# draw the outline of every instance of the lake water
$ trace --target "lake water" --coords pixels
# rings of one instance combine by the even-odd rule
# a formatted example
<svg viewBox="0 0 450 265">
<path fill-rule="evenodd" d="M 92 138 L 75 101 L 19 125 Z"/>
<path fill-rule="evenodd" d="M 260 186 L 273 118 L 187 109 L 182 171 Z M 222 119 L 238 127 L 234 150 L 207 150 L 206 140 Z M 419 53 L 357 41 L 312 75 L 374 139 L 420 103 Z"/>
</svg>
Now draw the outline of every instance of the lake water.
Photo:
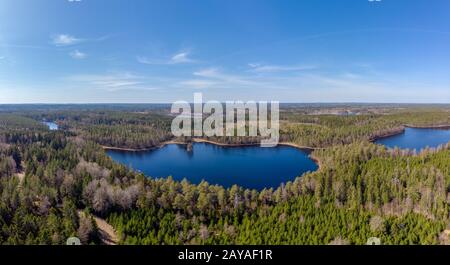
<svg viewBox="0 0 450 265">
<path fill-rule="evenodd" d="M 44 124 L 48 126 L 49 130 L 58 130 L 58 125 L 56 123 L 52 122 L 43 122 Z"/>
<path fill-rule="evenodd" d="M 204 179 L 211 184 L 218 184 L 228 188 L 234 184 L 247 188 L 260 190 L 264 188 L 277 187 L 282 183 L 293 180 L 307 171 L 315 171 L 319 167 L 309 157 L 308 153 L 293 147 L 281 146 L 270 148 L 264 148 L 257 146 L 235 147 L 225 147 L 204 143 L 194 143 L 192 152 L 187 151 L 185 146 L 173 144 L 167 145 L 154 151 L 131 152 L 112 150 L 107 151 L 113 160 L 140 171 L 146 175 L 157 178 L 171 176 L 176 180 L 186 179 L 193 183 L 198 184 Z"/>
<path fill-rule="evenodd" d="M 404 149 L 414 149 L 418 151 L 427 147 L 437 147 L 440 145 L 448 143 L 450 140 L 450 129 L 432 129 L 410 128 L 406 128 L 404 133 L 380 139 L 375 142 L 384 145 L 391 148 L 398 147 Z"/>
</svg>

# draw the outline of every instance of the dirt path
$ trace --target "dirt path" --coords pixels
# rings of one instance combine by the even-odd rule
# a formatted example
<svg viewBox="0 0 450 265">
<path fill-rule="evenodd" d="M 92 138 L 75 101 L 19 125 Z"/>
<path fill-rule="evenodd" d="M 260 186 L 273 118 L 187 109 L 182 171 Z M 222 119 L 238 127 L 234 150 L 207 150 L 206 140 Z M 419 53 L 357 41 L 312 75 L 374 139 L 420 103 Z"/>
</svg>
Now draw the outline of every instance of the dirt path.
<svg viewBox="0 0 450 265">
<path fill-rule="evenodd" d="M 16 173 L 15 176 L 18 177 L 19 181 L 19 185 L 21 185 L 24 179 L 25 175 L 25 173 L 23 172 L 19 172 L 21 173 Z"/>
<path fill-rule="evenodd" d="M 444 230 L 440 235 L 439 238 L 440 244 L 445 245 L 450 245 L 450 229 L 448 229 Z"/>
<path fill-rule="evenodd" d="M 98 217 L 94 216 L 94 219 L 96 223 L 99 230 L 100 238 L 104 244 L 109 245 L 116 245 L 119 241 L 119 239 L 116 232 L 112 226 L 105 221 L 105 220 Z"/>
<path fill-rule="evenodd" d="M 103 244 L 108 245 L 115 245 L 119 242 L 119 238 L 116 232 L 112 226 L 106 222 L 107 221 L 97 216 L 93 216 L 93 218 L 98 228 L 99 236 Z M 85 213 L 81 210 L 77 211 L 79 217 L 85 217 Z"/>
<path fill-rule="evenodd" d="M 25 176 L 25 166 L 23 162 L 22 161 L 21 166 L 22 170 L 14 175 L 17 177 L 18 177 L 19 181 L 19 186 L 20 188 L 24 180 Z"/>
</svg>

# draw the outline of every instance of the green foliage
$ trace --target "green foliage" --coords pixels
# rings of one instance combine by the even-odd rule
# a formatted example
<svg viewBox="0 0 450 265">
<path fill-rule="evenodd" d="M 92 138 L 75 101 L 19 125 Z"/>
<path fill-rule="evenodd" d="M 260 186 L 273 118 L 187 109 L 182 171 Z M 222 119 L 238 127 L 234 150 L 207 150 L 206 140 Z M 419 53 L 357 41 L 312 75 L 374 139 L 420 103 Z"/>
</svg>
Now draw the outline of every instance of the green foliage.
<svg viewBox="0 0 450 265">
<path fill-rule="evenodd" d="M 407 111 L 397 112 L 388 115 L 374 114 L 368 114 L 349 116 L 325 115 L 307 115 L 290 112 L 281 117 L 286 121 L 282 123 L 281 134 L 282 141 L 289 141 L 297 144 L 301 146 L 316 147 L 327 147 L 335 145 L 346 144 L 363 141 L 369 141 L 381 137 L 398 133 L 403 131 L 405 125 L 424 126 L 437 126 L 450 124 L 450 116 L 448 112 L 431 109 L 419 110 L 411 109 Z"/>
<path fill-rule="evenodd" d="M 449 124 L 447 111 L 407 109 L 383 114 L 367 114 L 352 116 L 308 115 L 294 109 L 282 114 L 282 140 L 302 145 L 328 147 L 315 150 L 311 155 L 320 162 L 320 170 L 306 174 L 275 189 L 251 190 L 236 186 L 227 189 L 205 182 L 195 185 L 186 181 L 176 182 L 172 178 L 156 179 L 144 176 L 112 161 L 103 150 L 101 145 L 129 148 L 148 148 L 169 139 L 170 118 L 158 112 L 149 113 L 102 111 L 65 111 L 0 115 L 0 244 L 63 244 L 69 236 L 79 236 L 85 244 L 100 244 L 101 238 L 93 216 L 105 217 L 117 230 L 123 244 L 365 244 L 368 237 L 379 236 L 384 244 L 437 244 L 446 242 L 441 233 L 449 226 L 450 170 L 450 145 L 424 150 L 417 154 L 408 150 L 390 149 L 370 143 L 371 139 L 402 130 L 404 125 L 440 125 Z M 37 121 L 44 119 L 58 121 L 62 131 L 50 131 Z M 258 138 L 212 139 L 216 141 L 238 143 L 258 142 Z"/>
</svg>

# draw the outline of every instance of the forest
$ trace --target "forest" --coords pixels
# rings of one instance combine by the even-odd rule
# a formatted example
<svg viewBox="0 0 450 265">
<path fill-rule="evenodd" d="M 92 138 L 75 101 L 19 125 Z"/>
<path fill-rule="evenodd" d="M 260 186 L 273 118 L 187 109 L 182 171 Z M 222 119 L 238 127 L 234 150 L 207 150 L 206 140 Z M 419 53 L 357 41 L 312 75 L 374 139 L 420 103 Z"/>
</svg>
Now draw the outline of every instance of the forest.
<svg viewBox="0 0 450 265">
<path fill-rule="evenodd" d="M 372 142 L 376 138 L 402 131 L 407 126 L 450 126 L 450 108 L 438 107 L 414 108 L 394 108 L 384 113 L 366 113 L 359 115 L 341 115 L 317 114 L 303 108 L 281 109 L 281 141 L 316 148 L 310 155 L 320 163 L 319 171 L 304 174 L 274 189 L 250 190 L 236 185 L 228 188 L 203 182 L 197 185 L 185 180 L 178 182 L 171 178 L 155 179 L 116 163 L 104 152 L 105 147 L 140 149 L 154 147 L 173 138 L 170 133 L 171 116 L 164 107 L 153 109 L 138 108 L 110 109 L 49 108 L 43 109 L 0 110 L 0 244 L 64 244 L 69 236 L 78 236 L 84 244 L 105 244 L 96 219 L 100 218 L 115 228 L 119 244 L 365 244 L 369 236 L 381 237 L 383 244 L 449 244 L 450 218 L 450 144 L 415 152 L 398 149 L 390 149 Z M 225 138 L 209 139 L 224 143 L 254 143 L 261 139 L 241 137 Z M 51 131 L 42 124 L 43 120 L 55 121 L 61 130 Z"/>
</svg>

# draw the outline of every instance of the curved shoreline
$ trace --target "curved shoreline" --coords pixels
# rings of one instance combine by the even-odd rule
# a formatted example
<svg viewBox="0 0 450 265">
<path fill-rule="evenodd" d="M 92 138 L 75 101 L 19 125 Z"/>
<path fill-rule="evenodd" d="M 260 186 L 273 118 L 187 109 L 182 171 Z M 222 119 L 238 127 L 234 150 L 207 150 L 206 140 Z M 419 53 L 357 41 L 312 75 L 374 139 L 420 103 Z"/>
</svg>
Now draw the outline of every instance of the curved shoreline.
<svg viewBox="0 0 450 265">
<path fill-rule="evenodd" d="M 397 135 L 404 133 L 406 128 L 431 129 L 450 129 L 450 125 L 421 126 L 405 124 L 402 128 L 386 134 L 369 139 L 369 141 L 373 143 L 381 139 Z M 112 150 L 132 152 L 138 152 L 155 150 L 163 147 L 167 145 L 172 144 L 187 145 L 187 142 L 179 141 L 173 139 L 161 143 L 158 145 L 153 147 L 140 149 L 126 148 L 112 147 L 101 145 L 104 150 Z M 217 142 L 201 138 L 192 138 L 192 142 L 197 143 L 206 143 L 218 146 L 225 147 L 238 147 L 259 146 L 261 143 L 253 143 L 231 144 Z M 291 142 L 281 142 L 273 147 L 282 146 L 287 146 L 299 149 L 300 150 L 309 152 L 313 152 L 315 150 L 324 149 L 327 147 L 315 147 L 301 146 Z M 318 168 L 315 172 L 319 171 L 323 168 L 320 159 L 319 159 L 311 154 L 309 154 L 309 158 L 313 160 L 317 164 Z"/>
<path fill-rule="evenodd" d="M 395 130 L 391 132 L 385 134 L 372 137 L 369 138 L 369 142 L 373 142 L 372 143 L 385 138 L 391 137 L 397 135 L 403 134 L 405 132 L 406 126 L 403 126 L 401 129 Z"/>
<path fill-rule="evenodd" d="M 113 150 L 120 151 L 135 152 L 139 152 L 155 150 L 163 147 L 166 145 L 171 144 L 175 144 L 186 145 L 187 143 L 174 140 L 170 140 L 161 143 L 158 145 L 152 147 L 139 149 L 131 148 L 112 147 L 103 145 L 99 145 L 105 150 Z"/>
<path fill-rule="evenodd" d="M 236 147 L 255 146 L 260 146 L 260 143 L 249 143 L 235 144 L 231 144 L 221 143 L 210 140 L 199 138 L 195 138 L 191 141 L 198 143 L 207 143 L 219 146 L 228 147 Z M 275 146 L 273 147 L 280 146 L 288 146 L 303 150 L 312 151 L 317 149 L 321 149 L 322 148 L 317 148 L 305 146 L 301 146 L 291 142 L 280 142 Z"/>
<path fill-rule="evenodd" d="M 425 129 L 450 129 L 450 125 L 446 124 L 448 125 L 439 125 L 425 126 L 415 125 L 411 125 L 405 124 L 404 126 L 407 128 Z"/>
<path fill-rule="evenodd" d="M 105 150 L 115 150 L 119 151 L 138 152 L 155 150 L 164 147 L 165 145 L 174 144 L 186 145 L 189 143 L 180 141 L 173 140 L 169 140 L 161 143 L 159 145 L 147 148 L 138 149 L 130 148 L 113 147 L 102 145 L 100 146 Z M 227 147 L 237 147 L 256 146 L 260 146 L 260 143 L 252 143 L 232 144 L 222 143 L 200 138 L 193 138 L 191 142 L 198 143 L 206 143 L 218 146 Z M 305 146 L 301 146 L 291 142 L 281 142 L 273 147 L 280 146 L 287 146 L 296 148 L 305 151 L 312 151 L 320 149 L 324 149 L 322 148 L 311 147 Z"/>
<path fill-rule="evenodd" d="M 373 137 L 368 140 L 371 142 L 375 142 L 378 140 L 402 134 L 405 132 L 406 128 L 421 129 L 450 129 L 450 125 L 428 125 L 424 126 L 418 125 L 405 124 L 401 126 L 404 127 L 400 130 L 393 131 L 393 132 L 378 136 Z"/>
<path fill-rule="evenodd" d="M 312 154 L 308 156 L 310 157 L 309 158 L 315 162 L 318 167 L 316 171 L 312 171 L 315 172 L 319 172 L 323 167 L 320 159 Z M 299 177 L 303 176 L 303 174 L 300 176 Z"/>
<path fill-rule="evenodd" d="M 155 150 L 163 147 L 170 144 L 177 144 L 186 145 L 189 143 L 173 140 L 168 140 L 170 141 L 163 142 L 157 146 L 149 148 L 141 149 L 121 148 L 115 147 L 111 147 L 100 145 L 105 150 L 113 150 L 131 152 L 138 152 Z M 193 138 L 191 142 L 200 143 L 205 143 L 223 147 L 230 147 L 228 148 L 239 147 L 260 146 L 260 143 L 231 144 L 221 143 L 209 140 L 198 138 Z M 301 146 L 291 142 L 281 142 L 273 147 L 281 146 L 285 146 L 292 147 L 298 149 L 302 151 L 311 152 L 320 149 L 325 149 L 323 148 L 317 148 L 313 147 Z M 321 161 L 316 157 L 309 153 L 308 157 L 315 162 L 318 167 L 314 172 L 320 171 L 322 167 Z"/>
<path fill-rule="evenodd" d="M 401 128 L 385 134 L 377 136 L 372 137 L 368 139 L 371 143 L 381 139 L 397 135 L 404 133 L 406 128 L 427 129 L 450 129 L 450 125 L 427 125 L 423 126 L 419 125 L 403 124 Z M 158 145 L 152 147 L 137 149 L 139 148 L 130 148 L 114 147 L 102 145 L 100 146 L 105 150 L 111 150 L 124 151 L 135 152 L 148 151 L 158 149 L 163 147 L 169 144 L 176 144 L 185 145 L 189 143 L 173 139 L 166 141 L 162 142 Z M 207 143 L 219 146 L 228 147 L 234 147 L 257 146 L 261 143 L 244 143 L 234 144 L 222 143 L 214 141 L 201 138 L 192 138 L 192 142 L 199 143 Z M 292 142 L 279 142 L 276 146 L 288 146 L 296 148 L 301 150 L 312 151 L 320 149 L 324 149 L 328 147 L 319 147 L 301 146 Z"/>
</svg>

